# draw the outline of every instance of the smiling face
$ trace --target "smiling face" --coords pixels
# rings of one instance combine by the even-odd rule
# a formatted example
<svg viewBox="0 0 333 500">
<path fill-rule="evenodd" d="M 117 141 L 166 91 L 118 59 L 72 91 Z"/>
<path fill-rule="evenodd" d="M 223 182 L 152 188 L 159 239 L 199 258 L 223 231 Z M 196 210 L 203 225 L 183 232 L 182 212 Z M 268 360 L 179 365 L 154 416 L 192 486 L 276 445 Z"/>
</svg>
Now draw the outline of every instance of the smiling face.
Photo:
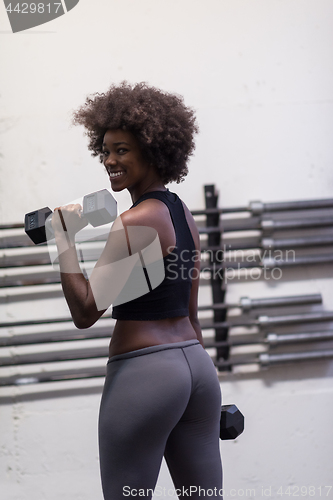
<svg viewBox="0 0 333 500">
<path fill-rule="evenodd" d="M 119 129 L 110 129 L 105 134 L 103 144 L 103 162 L 109 176 L 112 190 L 115 191 L 121 191 L 124 189 L 128 189 L 134 201 L 145 191 L 149 188 L 163 188 L 163 185 L 156 169 L 145 160 L 138 140 L 130 131 L 126 131 Z"/>
</svg>

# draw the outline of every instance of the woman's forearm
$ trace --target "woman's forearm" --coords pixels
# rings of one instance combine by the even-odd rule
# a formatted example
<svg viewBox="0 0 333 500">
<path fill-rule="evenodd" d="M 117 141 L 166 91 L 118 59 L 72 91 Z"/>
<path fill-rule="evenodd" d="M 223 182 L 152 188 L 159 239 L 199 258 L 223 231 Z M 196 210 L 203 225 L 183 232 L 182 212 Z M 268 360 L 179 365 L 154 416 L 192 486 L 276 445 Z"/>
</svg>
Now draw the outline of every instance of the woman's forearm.
<svg viewBox="0 0 333 500">
<path fill-rule="evenodd" d="M 63 235 L 56 235 L 56 242 L 58 250 L 59 262 L 63 292 L 71 313 L 75 325 L 79 328 L 86 328 L 92 325 L 100 316 L 102 312 L 97 310 L 92 292 L 89 283 L 84 276 L 79 265 L 76 250 L 75 243 Z"/>
</svg>

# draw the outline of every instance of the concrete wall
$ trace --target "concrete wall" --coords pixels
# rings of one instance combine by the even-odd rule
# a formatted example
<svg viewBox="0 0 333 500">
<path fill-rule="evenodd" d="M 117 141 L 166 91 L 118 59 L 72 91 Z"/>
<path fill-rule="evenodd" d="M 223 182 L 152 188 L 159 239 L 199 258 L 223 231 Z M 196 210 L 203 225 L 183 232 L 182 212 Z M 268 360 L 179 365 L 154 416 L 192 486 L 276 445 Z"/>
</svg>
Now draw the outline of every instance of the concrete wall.
<svg viewBox="0 0 333 500">
<path fill-rule="evenodd" d="M 333 33 L 332 29 L 333 3 L 328 0 L 212 0 L 205 1 L 120 0 L 93 2 L 82 0 L 72 11 L 52 22 L 26 32 L 12 34 L 3 5 L 0 22 L 2 82 L 1 91 L 0 223 L 22 221 L 23 214 L 40 206 L 58 206 L 109 184 L 99 161 L 90 157 L 82 130 L 70 126 L 70 112 L 80 105 L 88 93 L 107 90 L 108 84 L 126 79 L 132 82 L 143 81 L 184 95 L 186 103 L 196 109 L 201 131 L 187 180 L 182 184 L 168 186 L 180 195 L 191 209 L 204 207 L 203 184 L 214 183 L 219 187 L 221 206 L 245 205 L 251 200 L 272 201 L 332 197 L 333 178 L 331 136 L 333 120 Z M 220 376 L 224 403 L 236 402 L 246 416 L 246 431 L 237 441 L 221 443 L 227 497 L 255 497 L 287 498 L 289 494 L 306 498 L 333 498 L 332 441 L 331 427 L 333 384 L 333 364 L 327 360 L 254 372 Z M 7 500 L 102 499 L 98 473 L 97 420 L 101 384 L 99 380 L 95 386 L 81 395 L 52 398 L 18 398 L 15 404 L 1 404 L 0 470 L 1 497 Z M 254 297 L 322 292 L 326 310 L 333 310 L 331 266 L 287 272 L 279 282 L 265 281 L 229 283 L 226 300 L 232 302 L 245 295 Z M 21 311 L 17 306 L 2 309 L 7 319 L 42 315 L 43 311 Z M 160 488 L 173 488 L 164 464 L 158 483 Z M 116 195 L 121 212 L 129 206 L 130 200 L 126 192 Z M 207 289 L 201 292 L 201 304 L 210 301 Z"/>
</svg>

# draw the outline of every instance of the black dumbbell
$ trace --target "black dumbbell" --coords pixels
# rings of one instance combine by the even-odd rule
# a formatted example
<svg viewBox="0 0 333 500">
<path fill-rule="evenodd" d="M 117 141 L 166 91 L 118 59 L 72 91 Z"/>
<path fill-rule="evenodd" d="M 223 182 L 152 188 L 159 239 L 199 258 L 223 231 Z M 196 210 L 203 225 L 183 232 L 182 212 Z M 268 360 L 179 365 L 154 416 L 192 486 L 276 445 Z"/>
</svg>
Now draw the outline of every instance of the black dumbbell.
<svg viewBox="0 0 333 500">
<path fill-rule="evenodd" d="M 83 199 L 83 207 L 82 216 L 94 227 L 100 226 L 111 222 L 115 220 L 117 216 L 117 202 L 106 188 L 99 191 L 88 194 Z M 47 241 L 45 226 L 46 220 L 50 221 L 49 216 L 54 212 L 48 207 L 44 207 L 44 208 L 25 214 L 25 232 L 35 244 L 43 243 Z M 48 224 L 48 231 L 52 233 L 51 224 Z"/>
<path fill-rule="evenodd" d="M 244 417 L 236 405 L 232 404 L 230 405 L 223 405 L 221 408 L 220 433 L 220 440 L 228 440 L 237 438 L 244 430 Z"/>
</svg>

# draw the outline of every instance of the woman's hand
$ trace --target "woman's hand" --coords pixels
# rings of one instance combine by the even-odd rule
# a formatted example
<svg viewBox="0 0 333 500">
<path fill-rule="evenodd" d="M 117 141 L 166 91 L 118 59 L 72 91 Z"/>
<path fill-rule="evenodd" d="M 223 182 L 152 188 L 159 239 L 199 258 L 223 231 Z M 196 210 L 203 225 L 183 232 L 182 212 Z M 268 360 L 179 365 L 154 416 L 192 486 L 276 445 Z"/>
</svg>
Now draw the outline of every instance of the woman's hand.
<svg viewBox="0 0 333 500">
<path fill-rule="evenodd" d="M 79 204 L 70 204 L 65 206 L 57 207 L 54 209 L 54 213 L 52 216 L 52 228 L 54 232 L 56 238 L 63 237 L 70 240 L 71 244 L 74 244 L 75 240 L 75 234 L 85 227 L 89 223 L 82 215 L 82 206 Z"/>
</svg>

